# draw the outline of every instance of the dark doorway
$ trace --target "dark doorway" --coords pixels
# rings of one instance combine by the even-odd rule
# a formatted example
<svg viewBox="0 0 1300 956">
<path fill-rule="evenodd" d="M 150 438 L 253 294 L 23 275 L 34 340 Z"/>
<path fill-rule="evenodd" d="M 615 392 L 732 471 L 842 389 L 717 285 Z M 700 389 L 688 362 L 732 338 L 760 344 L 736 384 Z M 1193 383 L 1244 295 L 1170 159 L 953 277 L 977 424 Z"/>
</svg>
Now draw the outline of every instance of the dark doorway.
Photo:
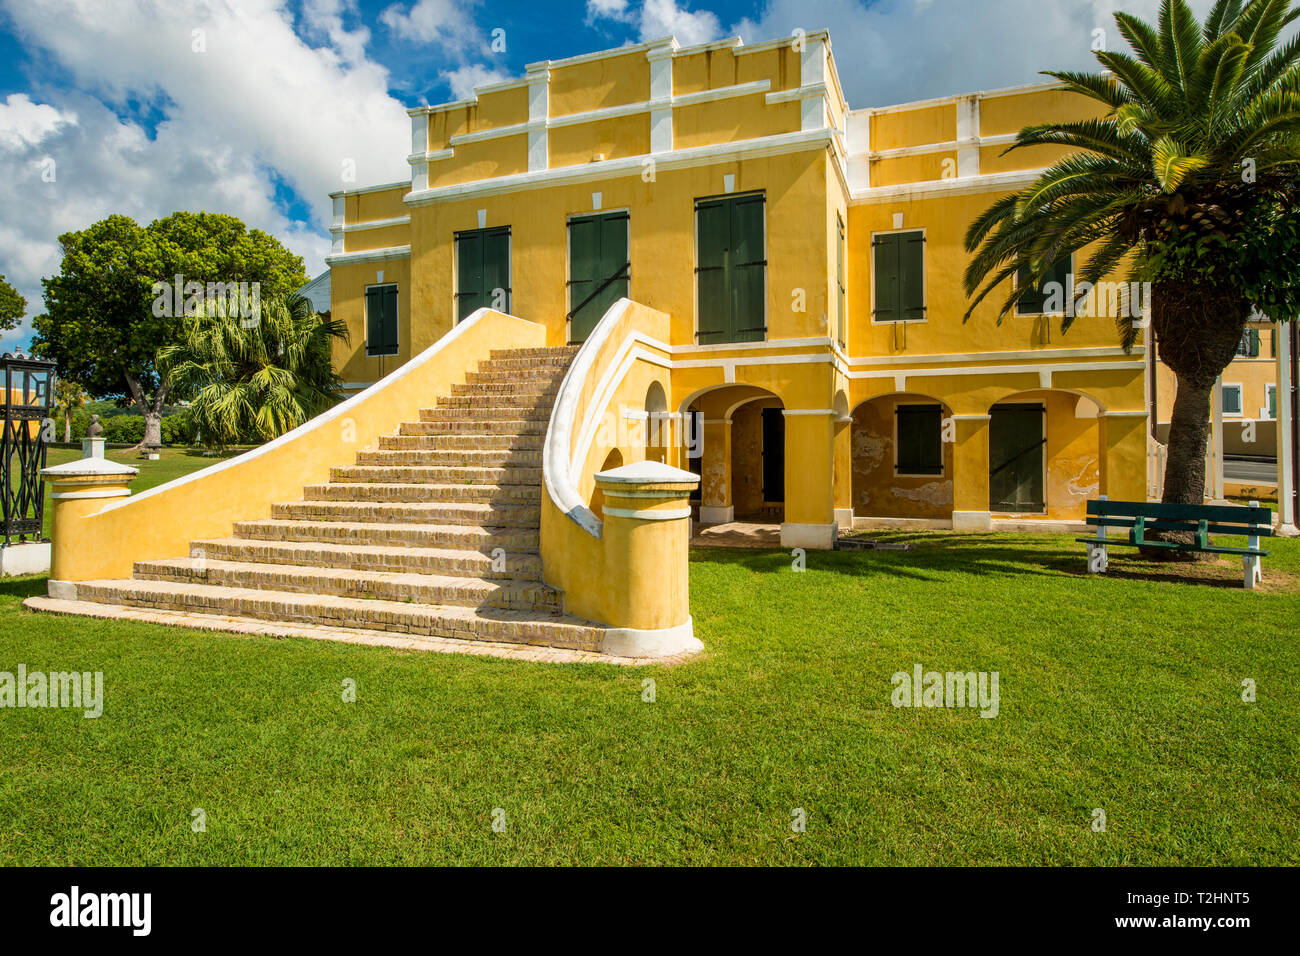
<svg viewBox="0 0 1300 956">
<path fill-rule="evenodd" d="M 989 448 L 990 467 L 989 486 L 991 511 L 1018 513 L 1043 513 L 1045 509 L 1044 483 L 1045 407 L 1039 404 L 999 404 L 991 409 Z"/>
<path fill-rule="evenodd" d="M 782 408 L 762 408 L 763 460 L 763 496 L 765 503 L 784 503 L 784 453 L 785 441 L 784 412 Z"/>
</svg>

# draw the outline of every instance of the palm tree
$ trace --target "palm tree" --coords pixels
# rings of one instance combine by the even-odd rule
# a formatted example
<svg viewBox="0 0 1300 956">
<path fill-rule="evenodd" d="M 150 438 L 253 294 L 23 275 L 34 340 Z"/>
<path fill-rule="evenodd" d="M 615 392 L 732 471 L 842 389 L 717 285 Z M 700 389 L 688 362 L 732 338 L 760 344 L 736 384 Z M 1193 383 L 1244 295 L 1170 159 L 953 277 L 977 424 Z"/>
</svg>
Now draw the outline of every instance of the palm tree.
<svg viewBox="0 0 1300 956">
<path fill-rule="evenodd" d="M 221 299 L 207 305 L 196 315 L 186 317 L 179 341 L 158 351 L 158 367 L 179 397 L 188 398 L 199 441 L 207 447 L 218 449 L 247 440 L 267 441 L 289 431 L 335 404 L 341 395 L 341 380 L 332 367 L 332 342 L 349 338 L 344 323 L 314 312 L 307 298 L 293 294 L 261 301 L 258 321 L 243 319 Z"/>
<path fill-rule="evenodd" d="M 1176 375 L 1177 389 L 1170 427 L 1163 501 L 1200 504 L 1204 499 L 1206 439 L 1212 387 L 1234 356 L 1251 315 L 1287 319 L 1300 310 L 1300 221 L 1296 208 L 1300 145 L 1300 38 L 1282 42 L 1287 27 L 1300 16 L 1287 0 L 1218 0 L 1202 25 L 1183 0 L 1164 0 L 1155 27 L 1124 12 L 1114 18 L 1133 53 L 1097 52 L 1106 73 L 1047 72 L 1066 89 L 1100 103 L 1101 119 L 1030 126 L 1019 133 L 1013 149 L 1043 144 L 1072 150 L 1023 191 L 998 200 L 969 226 L 965 246 L 974 254 L 964 278 L 972 309 L 1014 274 L 1035 287 L 1066 256 L 1089 247 L 1091 253 L 1075 285 L 1096 283 L 1119 270 L 1131 281 L 1151 282 L 1150 318 L 1159 357 Z M 1138 336 L 1137 315 L 1117 318 L 1122 344 L 1131 348 Z M 1011 312 L 1019 294 L 1014 288 L 1001 307 L 1000 318 Z M 1067 308 L 1061 329 L 1070 327 L 1073 310 Z"/>
<path fill-rule="evenodd" d="M 56 381 L 55 390 L 56 406 L 62 410 L 64 419 L 65 429 L 64 442 L 70 444 L 73 412 L 85 403 L 88 397 L 83 385 L 71 380 L 61 378 Z"/>
</svg>

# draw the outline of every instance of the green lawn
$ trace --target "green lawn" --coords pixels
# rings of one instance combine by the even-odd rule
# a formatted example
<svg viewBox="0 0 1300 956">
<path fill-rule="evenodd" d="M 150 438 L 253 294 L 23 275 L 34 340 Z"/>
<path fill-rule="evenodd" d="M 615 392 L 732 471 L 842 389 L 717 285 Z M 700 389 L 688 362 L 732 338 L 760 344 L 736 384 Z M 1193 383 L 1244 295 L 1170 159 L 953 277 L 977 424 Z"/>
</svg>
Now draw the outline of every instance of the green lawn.
<svg viewBox="0 0 1300 956">
<path fill-rule="evenodd" d="M 692 567 L 693 609 L 708 655 L 681 666 L 545 665 L 35 615 L 19 609 L 21 597 L 43 591 L 43 579 L 0 583 L 0 670 L 103 670 L 106 711 L 97 721 L 61 710 L 0 710 L 0 864 L 694 863 L 743 864 L 1293 864 L 1300 862 L 1298 593 L 1300 541 L 1279 541 L 1265 565 L 1266 590 L 1243 593 L 1237 565 L 1171 571 L 1116 555 L 1107 579 L 1082 576 L 1083 546 L 1062 535 L 889 535 L 917 543 L 913 552 L 808 553 L 808 571 L 795 574 L 786 553 L 696 551 Z M 890 676 L 920 663 L 928 670 L 998 671 L 1001 713 L 984 720 L 973 710 L 895 709 Z M 807 811 L 806 833 L 790 829 L 794 809 Z M 1258 702 L 1241 701 L 1244 678 L 1257 684 Z M 1106 833 L 1090 829 L 1096 807 L 1106 812 Z M 195 808 L 205 811 L 207 832 L 191 831 Z M 347 679 L 357 682 L 356 703 L 341 700 Z M 505 811 L 505 832 L 491 829 L 496 808 Z M 642 701 L 646 679 L 655 681 L 655 702 Z"/>
</svg>

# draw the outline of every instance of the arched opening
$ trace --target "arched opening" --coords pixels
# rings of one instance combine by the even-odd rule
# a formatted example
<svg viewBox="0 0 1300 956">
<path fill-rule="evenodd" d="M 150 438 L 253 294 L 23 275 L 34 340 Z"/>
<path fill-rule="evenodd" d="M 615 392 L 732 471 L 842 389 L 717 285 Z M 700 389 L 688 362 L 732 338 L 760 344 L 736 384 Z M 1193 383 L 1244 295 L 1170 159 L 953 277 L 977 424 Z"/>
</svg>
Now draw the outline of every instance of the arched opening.
<svg viewBox="0 0 1300 956">
<path fill-rule="evenodd" d="M 688 439 L 686 466 L 701 475 L 698 518 L 702 524 L 711 525 L 739 522 L 780 523 L 784 516 L 785 425 L 782 400 L 769 390 L 747 385 L 725 385 L 706 389 L 689 396 L 680 406 L 686 417 L 695 419 L 694 431 L 686 422 L 686 434 L 699 437 L 692 457 Z"/>
<path fill-rule="evenodd" d="M 892 393 L 860 403 L 851 414 L 852 507 L 855 515 L 874 518 L 951 521 L 954 497 L 954 434 L 951 408 L 936 398 L 916 393 Z"/>
<path fill-rule="evenodd" d="M 668 418 L 668 405 L 664 387 L 657 381 L 652 381 L 647 391 L 644 406 L 646 414 L 646 459 L 660 462 L 667 463 L 668 446 L 672 442 L 673 424 Z"/>
<path fill-rule="evenodd" d="M 1058 389 L 1037 389 L 1006 395 L 989 408 L 989 510 L 993 517 L 1037 517 L 1062 520 L 1079 520 L 1086 514 L 1086 502 L 1099 493 L 1104 435 L 1104 418 L 1100 403 L 1086 395 Z"/>
<path fill-rule="evenodd" d="M 604 493 L 597 484 L 593 492 L 589 504 L 591 511 L 603 520 L 603 506 L 605 499 Z M 624 460 L 620 451 L 616 448 L 609 452 L 599 470 L 603 472 L 624 465 Z"/>
</svg>

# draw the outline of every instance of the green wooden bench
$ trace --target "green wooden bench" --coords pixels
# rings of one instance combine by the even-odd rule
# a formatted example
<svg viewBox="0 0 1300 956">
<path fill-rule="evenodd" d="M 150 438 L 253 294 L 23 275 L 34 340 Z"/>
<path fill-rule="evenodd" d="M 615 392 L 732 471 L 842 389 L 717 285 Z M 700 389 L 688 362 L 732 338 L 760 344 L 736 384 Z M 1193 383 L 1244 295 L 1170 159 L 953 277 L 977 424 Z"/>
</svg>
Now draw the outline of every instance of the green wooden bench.
<svg viewBox="0 0 1300 956">
<path fill-rule="evenodd" d="M 1087 524 L 1097 527 L 1097 537 L 1075 539 L 1088 545 L 1088 573 L 1104 573 L 1107 568 L 1107 548 L 1118 545 L 1242 556 L 1245 588 L 1252 589 L 1262 578 L 1261 559 L 1270 553 L 1259 548 L 1260 537 L 1273 535 L 1272 512 L 1253 502 L 1248 506 L 1206 505 L 1184 505 L 1141 502 L 1111 501 L 1105 496 L 1087 502 Z M 1235 535 L 1248 537 L 1247 548 L 1237 548 L 1213 545 L 1209 535 Z M 1156 540 L 1162 532 L 1190 532 L 1194 539 L 1190 542 Z M 1126 530 L 1127 538 L 1107 536 L 1110 528 Z"/>
</svg>

